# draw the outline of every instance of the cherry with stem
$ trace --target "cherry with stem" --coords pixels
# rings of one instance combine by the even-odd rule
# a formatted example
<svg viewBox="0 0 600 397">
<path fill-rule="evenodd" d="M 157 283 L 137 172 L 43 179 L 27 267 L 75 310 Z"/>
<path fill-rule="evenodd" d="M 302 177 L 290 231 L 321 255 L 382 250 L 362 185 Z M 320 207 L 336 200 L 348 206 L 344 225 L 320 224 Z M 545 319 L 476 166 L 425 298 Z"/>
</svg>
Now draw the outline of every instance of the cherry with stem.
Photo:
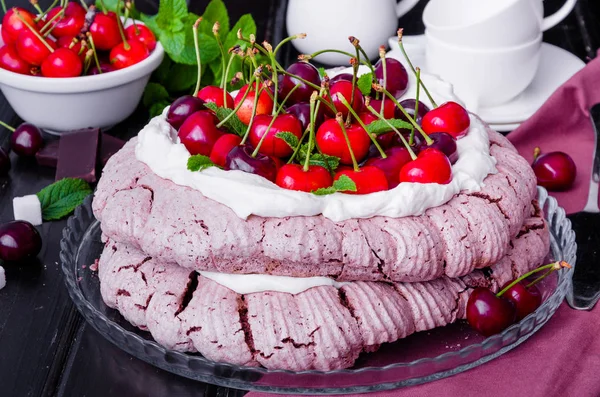
<svg viewBox="0 0 600 397">
<path fill-rule="evenodd" d="M 403 34 L 403 30 L 401 27 L 397 32 L 398 40 L 398 44 L 403 55 L 412 71 L 416 76 L 416 70 L 409 58 L 406 52 L 402 40 Z M 424 84 L 422 80 L 418 80 L 417 83 L 419 85 L 423 88 L 430 101 L 434 108 L 438 106 L 428 90 Z"/>
<path fill-rule="evenodd" d="M 347 107 L 349 111 L 358 123 L 365 131 L 377 149 L 380 154 L 382 158 L 387 158 L 387 156 L 377 140 L 373 135 L 368 133 L 367 127 L 354 110 L 348 101 L 342 95 L 338 93 L 337 98 Z"/>
<path fill-rule="evenodd" d="M 417 157 L 409 144 L 404 137 L 397 128 L 394 127 L 383 115 L 378 112 L 367 102 L 366 106 L 368 110 L 378 118 L 383 121 L 396 133 L 403 144 L 409 153 L 412 160 L 415 160 Z"/>
</svg>

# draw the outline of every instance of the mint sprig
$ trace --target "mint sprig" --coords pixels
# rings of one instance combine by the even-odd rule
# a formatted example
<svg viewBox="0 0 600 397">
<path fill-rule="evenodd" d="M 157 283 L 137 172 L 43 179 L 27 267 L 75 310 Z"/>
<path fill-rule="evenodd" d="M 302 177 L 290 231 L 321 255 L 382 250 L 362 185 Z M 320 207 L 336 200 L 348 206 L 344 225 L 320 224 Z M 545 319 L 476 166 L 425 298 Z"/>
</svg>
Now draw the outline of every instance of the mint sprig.
<svg viewBox="0 0 600 397">
<path fill-rule="evenodd" d="M 276 137 L 282 140 L 293 150 L 298 146 L 299 142 L 299 140 L 297 136 L 290 132 L 286 131 L 282 132 L 280 132 L 276 133 Z"/>
<path fill-rule="evenodd" d="M 201 171 L 210 167 L 217 166 L 208 156 L 200 155 L 192 155 L 188 160 L 187 165 L 187 169 L 193 172 Z"/>
<path fill-rule="evenodd" d="M 65 178 L 46 187 L 36 194 L 41 203 L 42 215 L 43 220 L 48 221 L 60 219 L 71 214 L 77 206 L 81 205 L 83 201 L 88 195 L 92 193 L 92 190 L 88 183 L 81 179 L 69 178 Z"/>
<path fill-rule="evenodd" d="M 357 188 L 355 183 L 352 179 L 345 175 L 341 175 L 338 179 L 334 181 L 332 186 L 327 188 L 321 188 L 317 190 L 312 192 L 314 194 L 320 196 L 332 194 L 338 192 L 356 192 Z"/>
<path fill-rule="evenodd" d="M 371 134 L 380 135 L 394 130 L 383 120 L 376 120 L 367 125 L 367 130 L 366 128 L 367 133 Z M 403 120 L 397 119 L 387 119 L 388 124 L 389 123 L 397 129 L 410 129 L 414 127 L 409 123 Z"/>
<path fill-rule="evenodd" d="M 215 113 L 219 121 L 227 120 L 223 125 L 227 130 L 238 135 L 238 136 L 243 137 L 246 131 L 246 127 L 239 119 L 236 114 L 232 114 L 234 110 L 227 108 L 222 107 L 218 107 L 213 102 L 207 102 L 203 105 Z"/>
<path fill-rule="evenodd" d="M 373 73 L 367 73 L 360 76 L 357 81 L 357 86 L 363 95 L 368 96 L 371 92 L 373 77 Z"/>
</svg>

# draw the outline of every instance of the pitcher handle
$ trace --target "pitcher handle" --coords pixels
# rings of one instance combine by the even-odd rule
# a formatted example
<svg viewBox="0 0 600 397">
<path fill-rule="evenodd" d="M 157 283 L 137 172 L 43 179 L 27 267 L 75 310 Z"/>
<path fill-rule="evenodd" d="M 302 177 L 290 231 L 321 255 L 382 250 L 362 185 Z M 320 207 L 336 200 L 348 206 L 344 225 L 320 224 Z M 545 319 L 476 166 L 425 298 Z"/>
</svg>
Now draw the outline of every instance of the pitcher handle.
<svg viewBox="0 0 600 397">
<path fill-rule="evenodd" d="M 553 27 L 559 23 L 568 16 L 575 6 L 577 1 L 578 0 L 567 0 L 563 6 L 554 14 L 544 18 L 542 25 L 542 30 L 545 31 Z"/>
<path fill-rule="evenodd" d="M 397 15 L 398 19 L 410 11 L 419 1 L 420 0 L 402 0 L 398 2 L 396 10 Z"/>
</svg>

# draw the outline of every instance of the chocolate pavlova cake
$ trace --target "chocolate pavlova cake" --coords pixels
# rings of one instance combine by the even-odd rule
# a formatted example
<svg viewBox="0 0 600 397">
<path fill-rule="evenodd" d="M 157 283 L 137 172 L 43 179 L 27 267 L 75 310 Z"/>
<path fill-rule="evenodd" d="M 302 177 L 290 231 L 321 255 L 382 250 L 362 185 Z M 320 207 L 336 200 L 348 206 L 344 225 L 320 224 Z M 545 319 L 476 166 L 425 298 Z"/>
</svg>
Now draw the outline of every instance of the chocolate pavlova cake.
<svg viewBox="0 0 600 397">
<path fill-rule="evenodd" d="M 98 265 L 103 301 L 140 329 L 149 331 L 157 342 L 170 349 L 200 353 L 208 359 L 242 365 L 291 370 L 330 370 L 351 367 L 361 353 L 376 351 L 382 344 L 466 318 L 466 305 L 472 290 L 482 285 L 492 290 L 542 264 L 549 251 L 549 231 L 536 202 L 536 179 L 531 167 L 510 142 L 452 100 L 451 87 L 431 76 L 422 77 L 432 93 L 428 101 L 412 100 L 419 97 L 420 75 L 409 76 L 400 62 L 383 57 L 371 73 L 373 92 L 356 87 L 357 76 L 321 79 L 314 67 L 304 62 L 290 66 L 274 88 L 251 77 L 228 106 L 228 93 L 221 88 L 216 99 L 202 90 L 193 96 L 206 102 L 194 110 L 195 99 L 183 98 L 155 118 L 107 163 L 94 197 L 93 210 L 101 225 L 105 247 Z M 192 110 L 185 118 L 177 114 L 184 99 Z M 295 105 L 306 103 L 310 112 L 303 120 Z M 283 113 L 276 94 L 290 105 Z M 385 65 L 383 79 L 377 72 Z M 291 83 L 284 77 L 295 76 Z"/>
</svg>

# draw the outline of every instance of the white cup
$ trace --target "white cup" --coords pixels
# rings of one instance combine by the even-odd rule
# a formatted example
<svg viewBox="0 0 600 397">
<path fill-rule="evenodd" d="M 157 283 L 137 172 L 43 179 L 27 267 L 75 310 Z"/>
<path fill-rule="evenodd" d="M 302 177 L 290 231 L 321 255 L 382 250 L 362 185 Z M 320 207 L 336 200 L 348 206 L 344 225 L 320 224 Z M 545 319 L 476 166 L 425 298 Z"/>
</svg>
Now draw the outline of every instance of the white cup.
<svg viewBox="0 0 600 397">
<path fill-rule="evenodd" d="M 539 62 L 542 37 L 541 33 L 533 40 L 519 46 L 489 49 L 478 49 L 457 46 L 443 42 L 435 37 L 426 33 L 426 72 L 438 75 L 444 80 L 454 85 L 455 94 L 466 103 L 468 110 L 475 112 L 481 107 L 487 107 L 499 105 L 509 101 L 525 90 L 532 81 L 536 74 Z"/>
<path fill-rule="evenodd" d="M 515 46 L 532 41 L 542 32 L 554 26 L 564 19 L 572 10 L 578 0 L 566 0 L 562 8 L 551 16 L 543 18 L 543 0 L 431 0 L 427 5 L 423 14 L 423 20 L 428 34 L 450 44 L 478 48 L 505 47 Z"/>
<path fill-rule="evenodd" d="M 326 49 L 338 49 L 354 54 L 355 50 L 348 40 L 348 36 L 354 36 L 359 39 L 361 45 L 371 60 L 377 57 L 379 46 L 386 44 L 388 38 L 397 30 L 398 18 L 405 14 L 417 4 L 419 0 L 368 0 L 290 0 L 287 9 L 286 23 L 288 34 L 307 33 L 307 38 L 292 41 L 298 51 L 304 54 L 309 54 Z M 325 53 L 315 58 L 316 61 L 330 65 L 347 65 L 349 60 L 347 56 L 334 53 Z"/>
</svg>

